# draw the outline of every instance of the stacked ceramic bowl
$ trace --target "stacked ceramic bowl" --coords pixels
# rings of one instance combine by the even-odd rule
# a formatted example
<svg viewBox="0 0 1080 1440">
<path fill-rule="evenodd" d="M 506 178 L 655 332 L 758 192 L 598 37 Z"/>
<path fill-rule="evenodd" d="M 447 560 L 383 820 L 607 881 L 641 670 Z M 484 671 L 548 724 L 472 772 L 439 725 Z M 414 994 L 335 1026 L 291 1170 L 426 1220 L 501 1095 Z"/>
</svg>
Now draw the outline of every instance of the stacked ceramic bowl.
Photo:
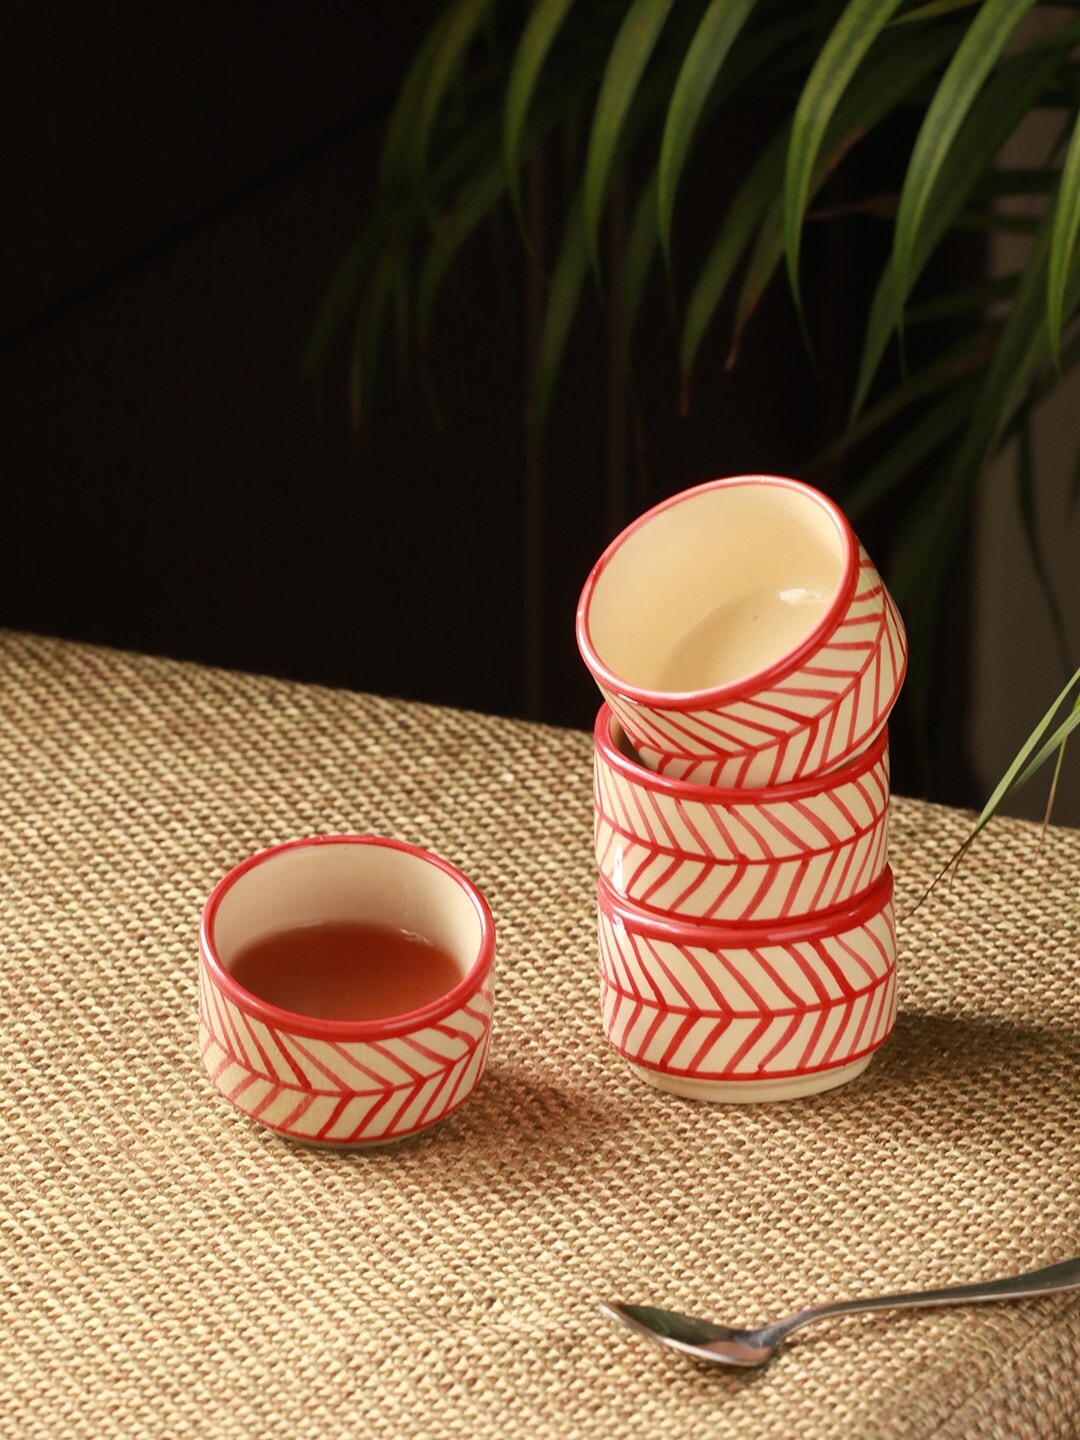
<svg viewBox="0 0 1080 1440">
<path fill-rule="evenodd" d="M 777 477 L 743 475 L 686 491 L 643 515 L 609 546 L 586 582 L 577 613 L 578 646 L 604 697 L 595 727 L 595 817 L 602 1019 L 608 1040 L 652 1084 L 677 1094 L 713 1100 L 753 1101 L 790 1098 L 837 1086 L 861 1072 L 892 1030 L 895 1014 L 895 933 L 887 841 L 889 786 L 887 722 L 907 666 L 904 626 L 879 576 L 837 506 L 810 486 Z"/>
</svg>

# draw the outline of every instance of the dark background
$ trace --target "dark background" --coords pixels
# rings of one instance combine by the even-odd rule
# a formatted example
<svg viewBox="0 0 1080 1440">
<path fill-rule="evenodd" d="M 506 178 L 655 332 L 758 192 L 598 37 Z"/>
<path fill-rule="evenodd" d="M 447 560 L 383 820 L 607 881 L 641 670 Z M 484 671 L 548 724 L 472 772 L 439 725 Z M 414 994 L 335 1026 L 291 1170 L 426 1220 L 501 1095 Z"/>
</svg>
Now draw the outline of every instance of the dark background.
<svg viewBox="0 0 1080 1440">
<path fill-rule="evenodd" d="M 591 563 L 625 519 L 666 494 L 717 475 L 761 470 L 794 475 L 833 429 L 849 385 L 875 261 L 873 236 L 852 223 L 808 236 L 805 273 L 824 385 L 802 355 L 783 285 L 777 285 L 750 329 L 738 366 L 727 374 L 723 339 L 706 346 L 689 417 L 679 418 L 671 321 L 659 286 L 647 301 L 636 338 L 634 375 L 645 452 L 624 400 L 608 398 L 608 334 L 596 303 L 577 325 L 541 465 L 542 524 L 525 525 L 523 403 L 527 275 L 512 234 L 476 245 L 441 304 L 430 355 L 445 426 L 434 425 L 417 386 L 384 380 L 369 433 L 357 442 L 346 425 L 343 364 L 320 387 L 300 381 L 301 358 L 331 272 L 371 208 L 382 126 L 404 69 L 436 5 L 248 3 L 152 7 L 123 1 L 9 7 L 0 55 L 4 116 L 0 181 L 0 471 L 5 489 L 0 624 L 235 667 L 589 726 L 597 697 L 573 644 L 575 600 Z M 752 152 L 769 117 L 750 113 L 699 148 L 678 235 L 689 257 L 710 239 L 744 155 Z M 952 676 L 941 714 L 963 706 L 963 603 L 954 605 L 941 660 Z M 895 785 L 910 792 L 927 788 L 914 763 L 902 708 L 896 716 Z M 942 798 L 972 799 L 961 753 L 951 740 L 935 789 Z M 859 528 L 873 554 L 887 561 L 890 526 L 887 514 Z M 889 168 L 888 134 L 864 163 Z M 551 213 L 560 177 L 547 176 Z M 526 594 L 529 557 L 539 582 Z"/>
</svg>

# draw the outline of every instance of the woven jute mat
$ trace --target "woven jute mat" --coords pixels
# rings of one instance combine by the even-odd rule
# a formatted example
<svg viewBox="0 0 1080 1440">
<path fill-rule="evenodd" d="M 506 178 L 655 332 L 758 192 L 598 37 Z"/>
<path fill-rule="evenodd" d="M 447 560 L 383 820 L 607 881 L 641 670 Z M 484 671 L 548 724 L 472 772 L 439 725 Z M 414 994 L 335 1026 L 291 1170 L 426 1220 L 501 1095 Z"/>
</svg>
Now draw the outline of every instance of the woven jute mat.
<svg viewBox="0 0 1080 1440">
<path fill-rule="evenodd" d="M 666 1097 L 637 1082 L 599 1034 L 593 905 L 590 745 L 585 735 L 10 635 L 0 642 L 0 1429 L 3 1440 L 127 1437 L 419 1437 L 885 1440 L 889 1437 L 1063 1437 L 1080 1435 L 1080 1297 L 849 1320 L 803 1332 L 761 1373 L 704 1373 L 599 1321 L 598 1298 L 650 1301 L 725 1320 L 756 1323 L 818 1299 L 995 1276 L 1080 1252 L 1080 832 L 1052 831 L 1039 859 L 1031 826 L 995 823 L 949 887 L 900 924 L 901 1013 L 894 1036 L 858 1083 L 813 1099 L 765 1108 L 715 1108 Z M 223 872 L 252 851 L 301 834 L 350 830 L 392 834 L 437 850 L 472 876 L 493 905 L 500 949 L 491 1067 L 473 1100 L 440 1129 L 397 1149 L 361 1155 L 297 1149 L 241 1118 L 209 1086 L 196 1049 L 196 929 L 203 898 Z M 969 823 L 946 809 L 895 800 L 892 851 L 902 918 Z"/>
</svg>

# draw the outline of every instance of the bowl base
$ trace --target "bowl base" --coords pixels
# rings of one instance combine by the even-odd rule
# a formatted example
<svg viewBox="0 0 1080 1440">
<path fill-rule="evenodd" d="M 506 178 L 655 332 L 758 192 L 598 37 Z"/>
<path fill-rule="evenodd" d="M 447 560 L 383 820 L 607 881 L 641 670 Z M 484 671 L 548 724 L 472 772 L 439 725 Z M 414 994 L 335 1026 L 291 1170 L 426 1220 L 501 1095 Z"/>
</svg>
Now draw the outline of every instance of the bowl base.
<svg viewBox="0 0 1080 1440">
<path fill-rule="evenodd" d="M 417 1139 L 435 1127 L 434 1125 L 406 1135 L 370 1141 L 348 1142 L 318 1141 L 291 1135 L 278 1131 L 273 1132 L 279 1140 L 291 1145 L 295 1145 L 306 1149 L 325 1152 L 356 1153 L 367 1151 L 384 1151 Z"/>
<path fill-rule="evenodd" d="M 719 1103 L 764 1103 L 790 1100 L 820 1093 L 847 1083 L 865 1071 L 876 1052 L 872 1052 L 849 1064 L 804 1075 L 768 1080 L 720 1081 L 673 1075 L 628 1061 L 630 1068 L 642 1079 L 655 1088 L 682 1098 Z"/>
<path fill-rule="evenodd" d="M 351 1141 L 318 1140 L 284 1132 L 268 1125 L 262 1125 L 263 1129 L 274 1135 L 276 1139 L 287 1144 L 310 1150 L 326 1152 L 355 1153 L 366 1151 L 382 1151 L 405 1145 L 417 1140 L 442 1126 L 453 1115 L 453 1111 L 432 1122 L 406 1134 L 367 1140 Z M 250 1120 L 255 1117 L 246 1116 Z M 262 1123 L 255 1119 L 256 1124 Z"/>
</svg>

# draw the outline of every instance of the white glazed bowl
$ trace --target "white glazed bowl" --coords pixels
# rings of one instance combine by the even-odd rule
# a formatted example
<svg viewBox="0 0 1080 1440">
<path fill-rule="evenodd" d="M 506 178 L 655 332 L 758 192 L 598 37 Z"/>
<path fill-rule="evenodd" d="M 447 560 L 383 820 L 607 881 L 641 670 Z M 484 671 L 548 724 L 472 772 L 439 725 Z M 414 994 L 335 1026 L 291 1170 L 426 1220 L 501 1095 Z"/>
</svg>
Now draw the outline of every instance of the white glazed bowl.
<svg viewBox="0 0 1080 1440">
<path fill-rule="evenodd" d="M 887 727 L 856 759 L 835 771 L 782 786 L 732 790 L 669 779 L 642 767 L 609 706 L 599 710 L 594 733 L 595 853 L 599 874 L 616 894 L 645 910 L 693 921 L 740 922 L 793 919 L 847 903 L 874 887 L 884 871 L 887 855 L 889 768 Z"/>
<path fill-rule="evenodd" d="M 242 862 L 219 882 L 206 903 L 200 933 L 199 1044 L 211 1081 L 226 1099 L 252 1119 L 293 1140 L 317 1145 L 366 1147 L 404 1138 L 442 1120 L 468 1099 L 483 1074 L 490 1037 L 495 946 L 493 919 L 483 898 L 467 878 L 439 857 L 403 842 L 373 836 L 315 836 L 272 848 Z M 228 966 L 245 945 L 275 931 L 322 921 L 373 921 L 413 931 L 440 943 L 458 960 L 462 980 L 444 996 L 409 1014 L 365 1021 L 319 1019 L 286 1011 L 253 995 L 234 979 Z"/>
<path fill-rule="evenodd" d="M 892 873 L 887 867 L 878 885 L 860 900 L 798 921 L 736 925 L 697 924 L 649 914 L 616 896 L 601 878 L 598 884 L 598 938 L 602 1021 L 607 1039 L 646 1082 L 676 1095 L 714 1101 L 750 1102 L 791 1099 L 832 1088 L 860 1075 L 893 1028 L 896 1005 L 896 957 Z"/>
<path fill-rule="evenodd" d="M 646 767 L 675 779 L 731 787 L 778 785 L 833 770 L 866 748 L 885 725 L 906 673 L 906 635 L 884 584 L 836 504 L 810 486 L 785 478 L 756 475 L 723 479 L 683 492 L 644 514 L 611 543 L 590 574 L 577 609 L 577 638 L 584 660 Z"/>
</svg>

